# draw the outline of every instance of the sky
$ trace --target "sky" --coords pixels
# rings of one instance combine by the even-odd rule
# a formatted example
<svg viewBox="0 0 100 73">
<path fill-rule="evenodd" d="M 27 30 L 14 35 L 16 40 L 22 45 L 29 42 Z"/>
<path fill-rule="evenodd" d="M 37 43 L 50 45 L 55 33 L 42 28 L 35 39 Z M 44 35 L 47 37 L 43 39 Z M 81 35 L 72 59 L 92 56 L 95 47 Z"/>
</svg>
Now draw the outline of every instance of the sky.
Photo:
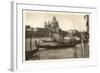
<svg viewBox="0 0 100 73">
<path fill-rule="evenodd" d="M 51 22 L 53 18 L 53 16 L 55 16 L 59 24 L 59 27 L 63 30 L 67 31 L 70 30 L 75 29 L 79 31 L 86 31 L 86 19 L 84 19 L 84 15 L 87 15 L 83 13 L 74 13 L 60 12 L 54 12 L 40 11 L 23 11 L 23 24 L 25 25 L 29 25 L 34 28 L 39 28 L 37 27 L 44 28 L 45 24 L 45 20 L 46 22 L 50 21 Z"/>
</svg>

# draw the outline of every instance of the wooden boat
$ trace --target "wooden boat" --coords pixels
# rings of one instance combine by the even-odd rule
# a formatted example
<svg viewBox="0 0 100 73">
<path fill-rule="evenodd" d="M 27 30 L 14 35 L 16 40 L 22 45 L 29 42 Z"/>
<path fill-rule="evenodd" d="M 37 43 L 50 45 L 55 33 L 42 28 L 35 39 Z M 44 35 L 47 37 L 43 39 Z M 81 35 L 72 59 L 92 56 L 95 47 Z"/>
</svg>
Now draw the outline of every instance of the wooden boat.
<svg viewBox="0 0 100 73">
<path fill-rule="evenodd" d="M 32 55 L 38 52 L 38 49 L 33 49 L 35 50 L 26 51 L 25 54 L 26 52 L 25 56 L 26 54 L 26 60 L 30 59 L 31 57 L 32 59 Z"/>
<path fill-rule="evenodd" d="M 64 44 L 52 45 L 44 45 L 40 44 L 39 47 L 40 48 L 57 48 L 70 47 L 76 45 L 75 43 L 70 43 L 72 44 Z"/>
<path fill-rule="evenodd" d="M 42 39 L 43 42 L 54 42 L 56 41 L 52 39 L 50 40 Z"/>
<path fill-rule="evenodd" d="M 77 44 L 74 42 L 72 42 L 68 40 L 55 40 L 53 41 L 43 40 L 42 39 L 43 43 L 39 43 L 38 47 L 41 48 L 57 48 L 68 47 L 75 46 Z"/>
<path fill-rule="evenodd" d="M 31 58 L 33 57 L 31 56 L 39 51 L 39 45 L 38 47 L 39 43 L 38 44 L 36 40 L 35 43 L 36 49 L 24 52 L 27 54 L 25 54 L 26 56 L 26 60 L 30 59 Z"/>
</svg>

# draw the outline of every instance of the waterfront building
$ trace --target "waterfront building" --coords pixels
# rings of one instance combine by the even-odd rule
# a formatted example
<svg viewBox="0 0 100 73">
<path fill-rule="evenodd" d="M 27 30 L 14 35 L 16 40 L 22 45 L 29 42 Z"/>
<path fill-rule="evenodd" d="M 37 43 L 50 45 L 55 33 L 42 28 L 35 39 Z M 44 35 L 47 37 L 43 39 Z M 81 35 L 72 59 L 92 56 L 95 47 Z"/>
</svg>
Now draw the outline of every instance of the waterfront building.
<svg viewBox="0 0 100 73">
<path fill-rule="evenodd" d="M 36 38 L 41 37 L 48 37 L 52 39 L 61 39 L 65 37 L 63 36 L 66 36 L 67 31 L 63 31 L 61 28 L 60 30 L 59 23 L 56 18 L 55 15 L 51 21 L 47 21 L 47 23 L 45 20 L 44 27 L 45 28 L 34 28 L 27 26 L 26 31 L 26 38 L 32 36 L 33 37 L 38 37 Z M 31 35 L 31 34 L 32 34 L 33 35 Z"/>
</svg>

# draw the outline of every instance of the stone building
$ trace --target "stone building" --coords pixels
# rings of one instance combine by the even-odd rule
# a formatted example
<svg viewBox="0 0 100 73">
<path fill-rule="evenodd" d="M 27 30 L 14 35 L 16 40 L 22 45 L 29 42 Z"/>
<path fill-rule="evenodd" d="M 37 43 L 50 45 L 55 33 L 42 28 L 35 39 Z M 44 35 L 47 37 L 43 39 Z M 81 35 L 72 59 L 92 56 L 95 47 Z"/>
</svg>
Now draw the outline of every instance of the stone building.
<svg viewBox="0 0 100 73">
<path fill-rule="evenodd" d="M 51 21 L 47 21 L 47 23 L 45 20 L 45 27 L 43 28 L 33 28 L 31 29 L 31 27 L 27 29 L 26 27 L 26 37 L 29 37 L 29 35 L 33 34 L 32 35 L 32 37 L 50 37 L 52 39 L 60 39 L 64 38 L 64 35 L 66 35 L 66 31 L 62 31 L 62 29 L 60 29 L 59 24 L 55 16 L 54 16 L 52 20 Z M 30 28 L 31 30 L 31 31 L 29 30 Z M 31 33 L 32 34 L 30 34 L 30 33 Z"/>
<path fill-rule="evenodd" d="M 58 39 L 62 37 L 61 34 L 62 30 L 59 28 L 59 24 L 55 16 L 54 16 L 51 22 L 50 21 L 46 22 L 45 23 L 45 28 L 48 28 L 50 30 L 49 34 L 50 34 L 52 39 Z"/>
</svg>

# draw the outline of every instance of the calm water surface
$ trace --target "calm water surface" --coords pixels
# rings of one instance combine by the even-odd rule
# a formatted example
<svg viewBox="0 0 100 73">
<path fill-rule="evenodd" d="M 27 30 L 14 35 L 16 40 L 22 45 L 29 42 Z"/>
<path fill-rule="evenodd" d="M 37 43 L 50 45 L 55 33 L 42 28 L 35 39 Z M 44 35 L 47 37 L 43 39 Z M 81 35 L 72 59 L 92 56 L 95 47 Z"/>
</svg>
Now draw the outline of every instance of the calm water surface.
<svg viewBox="0 0 100 73">
<path fill-rule="evenodd" d="M 44 48 L 39 48 L 39 50 L 38 54 L 33 55 L 31 59 L 29 60 L 35 60 L 42 59 L 40 60 L 47 59 L 62 59 L 75 58 L 83 58 L 83 51 L 81 45 L 82 44 L 78 44 L 72 47 L 62 48 L 57 49 L 57 48 L 54 49 L 50 48 L 52 49 Z M 30 50 L 30 39 L 26 39 L 25 42 L 25 48 L 26 46 L 25 50 L 27 51 L 31 50 L 36 49 L 35 44 L 34 45 L 35 40 L 40 41 L 38 42 L 42 43 L 41 40 L 43 38 L 33 38 L 32 41 L 32 47 Z M 86 44 L 85 49 L 84 57 L 89 57 L 89 48 L 88 44 Z"/>
</svg>

